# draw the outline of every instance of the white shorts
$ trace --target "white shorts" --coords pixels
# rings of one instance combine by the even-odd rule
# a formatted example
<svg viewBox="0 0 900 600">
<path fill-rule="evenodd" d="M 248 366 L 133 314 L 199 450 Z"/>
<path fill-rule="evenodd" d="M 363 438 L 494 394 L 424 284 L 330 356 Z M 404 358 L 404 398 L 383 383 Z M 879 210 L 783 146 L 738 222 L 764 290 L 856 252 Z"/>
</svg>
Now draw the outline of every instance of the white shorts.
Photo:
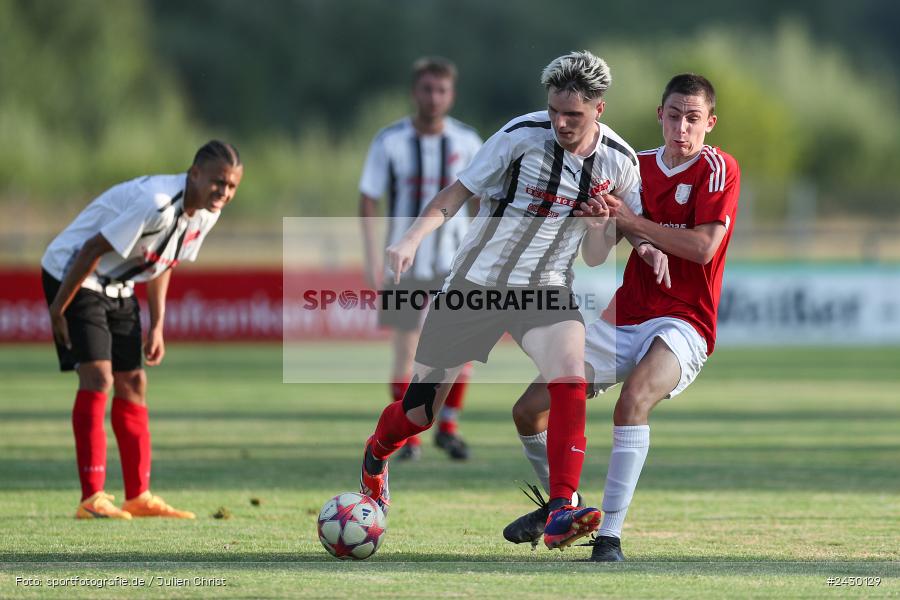
<svg viewBox="0 0 900 600">
<path fill-rule="evenodd" d="M 675 388 L 668 394 L 667 398 L 674 397 L 688 387 L 698 375 L 707 358 L 707 346 L 704 338 L 686 321 L 670 317 L 662 317 L 649 320 L 638 325 L 614 326 L 601 319 L 590 324 L 586 329 L 585 361 L 594 368 L 594 390 L 601 393 L 626 379 L 649 350 L 654 340 L 659 337 L 676 356 L 681 368 L 681 377 Z"/>
</svg>

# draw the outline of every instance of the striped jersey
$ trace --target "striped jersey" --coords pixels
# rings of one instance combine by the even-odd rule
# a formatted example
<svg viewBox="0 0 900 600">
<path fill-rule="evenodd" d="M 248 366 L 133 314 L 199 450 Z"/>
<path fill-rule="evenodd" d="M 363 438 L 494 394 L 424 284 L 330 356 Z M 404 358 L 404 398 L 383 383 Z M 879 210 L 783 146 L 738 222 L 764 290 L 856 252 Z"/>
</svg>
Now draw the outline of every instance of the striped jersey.
<svg viewBox="0 0 900 600">
<path fill-rule="evenodd" d="M 458 173 L 471 161 L 483 142 L 475 130 L 455 119 L 445 117 L 443 133 L 434 135 L 422 135 L 417 132 L 409 116 L 379 131 L 373 141 L 368 153 L 359 185 L 360 193 L 376 200 L 386 196 L 388 203 L 385 213 L 388 218 L 387 245 L 397 242 L 428 203 L 440 190 L 456 180 Z M 445 276 L 449 272 L 452 259 L 471 221 L 464 208 L 434 233 L 424 239 L 418 250 L 413 266 L 404 274 L 404 278 L 427 280 Z"/>
<path fill-rule="evenodd" d="M 184 195 L 187 178 L 185 173 L 173 175 L 145 176 L 113 186 L 90 203 L 49 245 L 41 261 L 42 267 L 56 279 L 62 280 L 84 243 L 98 233 L 108 240 L 114 250 L 103 255 L 94 273 L 89 274 L 84 283 L 90 285 L 105 284 L 107 280 L 141 282 L 150 281 L 183 260 L 194 261 L 206 236 L 218 219 L 219 213 L 198 208 L 190 218 L 184 212 Z"/>
<path fill-rule="evenodd" d="M 579 203 L 612 191 L 640 215 L 640 179 L 635 152 L 606 125 L 600 123 L 600 136 L 592 153 L 585 158 L 571 153 L 558 144 L 547 111 L 539 111 L 513 119 L 484 144 L 470 166 L 459 175 L 459 181 L 471 192 L 482 195 L 480 210 L 454 260 L 451 278 L 463 278 L 481 286 L 571 286 L 574 277 L 572 265 L 586 230 L 584 221 L 572 215 Z"/>
<path fill-rule="evenodd" d="M 717 315 L 727 250 L 737 213 L 740 188 L 740 171 L 737 161 L 719 148 L 704 145 L 699 153 L 689 161 L 670 169 L 662 160 L 664 147 L 642 152 L 638 155 L 643 185 L 642 198 L 645 217 L 665 227 L 687 229 L 708 223 L 722 223 L 727 230 L 713 258 L 705 265 L 670 255 L 668 261 L 672 287 L 666 288 L 656 283 L 656 277 L 650 267 L 632 251 L 625 269 L 623 282 L 602 317 L 614 325 L 634 325 L 658 317 L 675 317 L 690 323 L 706 341 L 708 355 L 712 354 L 715 344 Z"/>
</svg>

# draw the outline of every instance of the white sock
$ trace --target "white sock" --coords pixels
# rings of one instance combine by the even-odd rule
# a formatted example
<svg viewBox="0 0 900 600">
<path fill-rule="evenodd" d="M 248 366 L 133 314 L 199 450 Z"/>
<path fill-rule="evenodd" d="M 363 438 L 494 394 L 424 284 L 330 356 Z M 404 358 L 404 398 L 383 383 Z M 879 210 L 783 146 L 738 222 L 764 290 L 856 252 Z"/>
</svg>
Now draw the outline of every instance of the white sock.
<svg viewBox="0 0 900 600">
<path fill-rule="evenodd" d="M 546 446 L 546 438 L 547 432 L 544 431 L 532 436 L 519 436 L 523 446 L 524 454 L 531 463 L 536 474 L 543 488 L 549 497 L 549 464 L 547 459 Z M 573 493 L 571 502 L 573 506 L 578 506 L 582 504 L 583 499 L 577 491 Z"/>
<path fill-rule="evenodd" d="M 439 422 L 456 422 L 459 413 L 458 409 L 443 406 L 439 413 Z"/>
<path fill-rule="evenodd" d="M 603 515 L 599 535 L 620 538 L 624 521 L 649 449 L 650 437 L 649 425 L 637 426 L 613 426 L 613 442 L 608 469 L 602 505 Z"/>
<path fill-rule="evenodd" d="M 547 441 L 547 432 L 545 431 L 529 436 L 519 435 L 526 458 L 530 461 L 537 477 L 546 493 L 549 495 L 549 466 L 546 447 Z"/>
</svg>

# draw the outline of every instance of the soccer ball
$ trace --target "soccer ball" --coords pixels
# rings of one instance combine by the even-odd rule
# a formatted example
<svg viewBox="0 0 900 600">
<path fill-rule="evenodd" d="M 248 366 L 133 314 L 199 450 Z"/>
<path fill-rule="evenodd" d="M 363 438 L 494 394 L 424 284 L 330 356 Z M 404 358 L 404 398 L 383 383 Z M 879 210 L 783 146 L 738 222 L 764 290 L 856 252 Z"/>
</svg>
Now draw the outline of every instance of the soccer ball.
<svg viewBox="0 0 900 600">
<path fill-rule="evenodd" d="M 328 552 L 339 559 L 364 560 L 376 552 L 380 546 L 386 529 L 386 518 L 377 503 L 369 497 L 353 492 L 344 492 L 327 501 L 320 512 L 318 520 L 318 532 L 319 540 Z"/>
</svg>

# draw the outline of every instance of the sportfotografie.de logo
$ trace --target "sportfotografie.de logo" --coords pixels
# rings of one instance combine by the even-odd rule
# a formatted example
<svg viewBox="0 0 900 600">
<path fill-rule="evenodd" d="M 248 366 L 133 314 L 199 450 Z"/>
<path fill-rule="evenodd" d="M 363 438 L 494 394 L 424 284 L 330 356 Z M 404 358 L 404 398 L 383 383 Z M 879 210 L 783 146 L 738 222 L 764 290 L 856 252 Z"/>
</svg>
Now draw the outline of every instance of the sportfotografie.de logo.
<svg viewBox="0 0 900 600">
<path fill-rule="evenodd" d="M 451 288 L 445 292 L 438 289 L 431 290 L 417 289 L 358 290 L 308 289 L 301 294 L 301 308 L 308 311 L 337 309 L 350 310 L 380 310 L 384 311 L 410 309 L 423 310 L 431 304 L 433 310 L 480 310 L 503 311 L 536 310 L 597 310 L 602 307 L 595 293 L 578 294 L 555 288 L 457 289 Z"/>
</svg>

